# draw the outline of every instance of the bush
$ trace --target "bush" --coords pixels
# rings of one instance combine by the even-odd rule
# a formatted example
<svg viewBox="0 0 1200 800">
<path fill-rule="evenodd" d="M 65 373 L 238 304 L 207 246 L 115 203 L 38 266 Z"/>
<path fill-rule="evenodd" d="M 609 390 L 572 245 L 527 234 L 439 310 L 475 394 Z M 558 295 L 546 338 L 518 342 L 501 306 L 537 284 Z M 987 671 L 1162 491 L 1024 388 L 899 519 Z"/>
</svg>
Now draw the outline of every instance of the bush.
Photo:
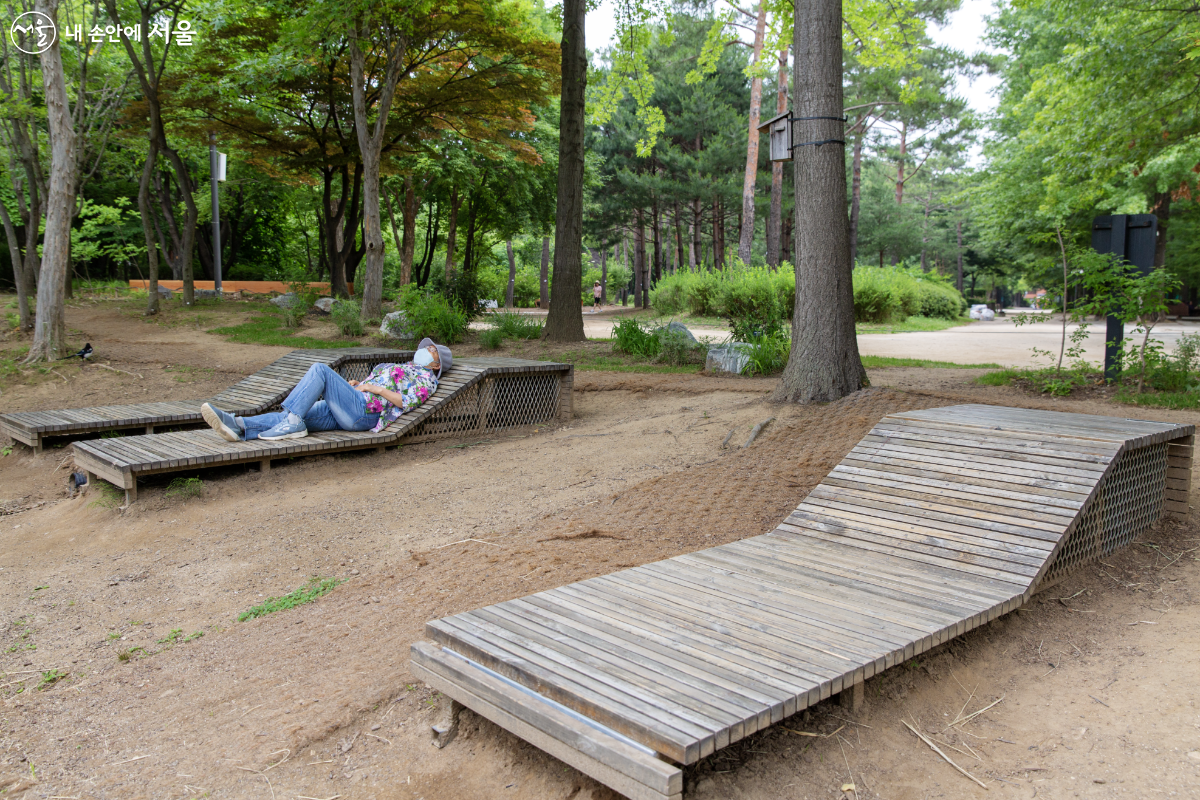
<svg viewBox="0 0 1200 800">
<path fill-rule="evenodd" d="M 645 358 L 656 358 L 661 351 L 662 341 L 650 328 L 634 318 L 627 317 L 618 321 L 613 329 L 614 351 Z"/>
<path fill-rule="evenodd" d="M 693 273 L 689 275 L 687 298 L 688 307 L 691 313 L 698 316 L 718 316 L 721 310 L 719 305 L 722 292 L 722 280 L 719 273 L 710 272 L 708 273 Z"/>
<path fill-rule="evenodd" d="M 362 336 L 365 330 L 363 321 L 361 317 L 361 306 L 358 301 L 350 300 L 339 300 L 330 307 L 330 317 L 343 336 L 356 338 Z"/>
<path fill-rule="evenodd" d="M 766 375 L 782 370 L 786 364 L 790 353 L 790 339 L 779 330 L 773 334 L 762 334 L 753 336 L 747 341 L 751 348 L 748 354 L 749 360 L 743 371 L 749 375 Z"/>
<path fill-rule="evenodd" d="M 692 276 L 688 273 L 664 274 L 651 291 L 651 305 L 659 312 L 670 315 L 682 314 L 688 307 L 688 280 Z"/>
<path fill-rule="evenodd" d="M 498 349 L 502 344 L 505 338 L 503 334 L 499 329 L 493 328 L 489 328 L 480 332 L 479 337 L 480 344 L 487 349 Z"/>
<path fill-rule="evenodd" d="M 499 332 L 502 338 L 521 339 L 535 339 L 540 338 L 544 327 L 544 321 L 512 311 L 503 311 L 491 315 L 488 320 L 493 329 Z"/>
<path fill-rule="evenodd" d="M 655 333 L 660 343 L 659 360 L 667 364 L 675 366 L 682 366 L 690 364 L 703 364 L 706 359 L 708 349 L 707 345 L 696 342 L 681 330 L 667 326 L 657 329 Z"/>
<path fill-rule="evenodd" d="M 295 328 L 299 327 L 303 319 L 318 298 L 318 293 L 308 285 L 308 281 L 289 282 L 289 290 L 295 296 L 291 304 L 282 308 L 283 325 L 288 328 Z"/>
<path fill-rule="evenodd" d="M 965 301 L 955 289 L 936 283 L 923 281 L 918 284 L 920 295 L 920 307 L 919 316 L 955 320 L 965 312 Z"/>
<path fill-rule="evenodd" d="M 443 296 L 424 291 L 414 286 L 406 286 L 401 294 L 399 304 L 405 315 L 408 327 L 417 341 L 426 336 L 442 344 L 451 344 L 461 341 L 469 322 L 466 313 L 451 306 Z"/>
<path fill-rule="evenodd" d="M 769 275 L 759 270 L 724 282 L 720 297 L 721 314 L 730 324 L 734 341 L 750 341 L 753 336 L 774 336 L 780 331 L 782 318 L 774 283 Z"/>
<path fill-rule="evenodd" d="M 171 481 L 165 493 L 165 497 L 170 498 L 178 497 L 184 500 L 202 496 L 204 488 L 203 482 L 197 477 L 190 478 L 176 478 Z"/>
<path fill-rule="evenodd" d="M 859 266 L 853 272 L 854 305 L 856 322 L 878 323 L 904 320 L 912 316 L 920 316 L 953 320 L 961 316 L 967 308 L 964 298 L 945 277 L 934 271 L 925 274 L 919 267 L 882 268 L 869 266 Z"/>
</svg>

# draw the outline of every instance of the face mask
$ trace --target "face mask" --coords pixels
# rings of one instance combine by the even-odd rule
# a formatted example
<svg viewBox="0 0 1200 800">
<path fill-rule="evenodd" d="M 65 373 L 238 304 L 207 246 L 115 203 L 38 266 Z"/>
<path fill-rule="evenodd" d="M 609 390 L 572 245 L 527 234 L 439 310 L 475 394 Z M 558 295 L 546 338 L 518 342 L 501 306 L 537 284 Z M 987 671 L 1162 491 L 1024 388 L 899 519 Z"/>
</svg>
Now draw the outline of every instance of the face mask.
<svg viewBox="0 0 1200 800">
<path fill-rule="evenodd" d="M 420 367 L 429 367 L 434 362 L 434 358 L 428 349 L 423 348 L 415 354 L 413 360 L 416 365 Z"/>
</svg>

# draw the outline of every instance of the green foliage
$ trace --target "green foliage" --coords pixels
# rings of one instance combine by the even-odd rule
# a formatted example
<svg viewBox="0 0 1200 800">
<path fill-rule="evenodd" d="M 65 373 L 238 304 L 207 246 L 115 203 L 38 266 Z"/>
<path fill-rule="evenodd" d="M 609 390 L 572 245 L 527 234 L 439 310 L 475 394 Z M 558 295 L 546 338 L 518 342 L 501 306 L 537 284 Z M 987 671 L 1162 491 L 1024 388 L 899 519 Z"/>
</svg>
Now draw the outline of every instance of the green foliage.
<svg viewBox="0 0 1200 800">
<path fill-rule="evenodd" d="M 96 499 L 89 503 L 89 507 L 114 509 L 122 505 L 124 501 L 124 492 L 120 489 L 106 481 L 100 480 L 96 480 L 91 488 L 97 495 Z"/>
<path fill-rule="evenodd" d="M 883 268 L 859 265 L 853 272 L 855 318 L 857 322 L 879 323 L 919 316 L 955 320 L 967 310 L 966 302 L 959 292 L 936 272 L 924 273 L 918 268 Z"/>
<path fill-rule="evenodd" d="M 624 317 L 615 324 L 613 330 L 613 351 L 650 359 L 657 357 L 661 349 L 661 339 L 654 334 L 650 326 L 632 317 Z"/>
<path fill-rule="evenodd" d="M 660 343 L 658 360 L 662 363 L 674 366 L 682 366 L 694 364 L 705 364 L 708 348 L 706 344 L 694 341 L 682 331 L 666 326 L 657 329 L 655 333 Z"/>
<path fill-rule="evenodd" d="M 52 669 L 47 671 L 42 671 L 40 680 L 36 687 L 36 691 L 43 691 L 69 675 L 70 672 L 56 669 Z"/>
<path fill-rule="evenodd" d="M 503 343 L 505 339 L 503 332 L 496 328 L 489 328 L 479 332 L 479 341 L 482 346 L 487 349 L 498 349 Z"/>
<path fill-rule="evenodd" d="M 1000 365 L 992 363 L 968 364 L 921 359 L 862 355 L 861 360 L 866 369 L 897 367 L 964 369 L 988 369 L 1001 370 Z M 1000 382 L 987 385 L 1005 385 Z"/>
<path fill-rule="evenodd" d="M 748 354 L 748 361 L 743 371 L 746 375 L 768 375 L 782 370 L 786 364 L 790 354 L 791 340 L 783 331 L 779 330 L 773 333 L 752 335 L 747 341 L 750 346 Z"/>
<path fill-rule="evenodd" d="M 363 337 L 365 330 L 364 321 L 361 315 L 361 304 L 354 300 L 344 299 L 333 303 L 330 309 L 330 317 L 343 336 L 354 338 Z"/>
<path fill-rule="evenodd" d="M 469 321 L 466 313 L 452 306 L 443 296 L 426 291 L 410 285 L 404 288 L 399 299 L 400 308 L 404 311 L 408 328 L 414 335 L 414 340 L 418 341 L 422 338 L 428 337 L 441 344 L 451 344 L 460 342 L 468 327 Z"/>
<path fill-rule="evenodd" d="M 721 314 L 730 324 L 734 341 L 752 341 L 757 337 L 774 338 L 782 328 L 782 320 L 787 313 L 781 307 L 774 282 L 768 270 L 746 272 L 740 279 L 727 280 L 721 288 L 720 301 Z"/>
<path fill-rule="evenodd" d="M 218 327 L 209 331 L 226 337 L 232 342 L 309 349 L 335 349 L 356 346 L 357 342 L 344 340 L 338 341 L 290 334 L 283 329 L 284 319 L 282 313 L 272 309 L 264 309 L 266 315 L 253 318 L 248 322 L 239 325 Z"/>
<path fill-rule="evenodd" d="M 531 340 L 540 338 L 545 325 L 542 319 L 521 314 L 514 311 L 500 311 L 489 316 L 488 322 L 492 329 L 499 331 L 503 338 Z"/>
<path fill-rule="evenodd" d="M 265 616 L 274 612 L 289 609 L 311 602 L 333 590 L 342 581 L 336 578 L 323 578 L 313 577 L 306 585 L 284 596 L 268 598 L 265 602 L 240 613 L 236 619 L 240 622 L 254 618 Z"/>
<path fill-rule="evenodd" d="M 310 283 L 304 278 L 288 282 L 290 292 L 294 294 L 293 301 L 281 310 L 281 315 L 285 328 L 299 328 L 302 321 L 318 298 L 318 293 L 308 285 Z"/>
<path fill-rule="evenodd" d="M 169 499 L 174 498 L 189 499 L 203 496 L 204 485 L 201 479 L 197 477 L 186 478 L 178 477 L 171 481 L 165 493 L 165 497 Z"/>
</svg>

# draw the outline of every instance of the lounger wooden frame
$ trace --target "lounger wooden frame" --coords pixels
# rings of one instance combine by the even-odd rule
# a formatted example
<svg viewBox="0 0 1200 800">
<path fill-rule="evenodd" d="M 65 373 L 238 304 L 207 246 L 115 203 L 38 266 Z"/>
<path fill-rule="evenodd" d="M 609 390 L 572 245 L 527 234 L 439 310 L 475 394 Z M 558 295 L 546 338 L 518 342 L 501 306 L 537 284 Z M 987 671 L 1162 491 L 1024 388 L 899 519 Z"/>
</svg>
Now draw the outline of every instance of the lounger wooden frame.
<svg viewBox="0 0 1200 800">
<path fill-rule="evenodd" d="M 418 408 L 406 414 L 379 433 L 338 431 L 311 434 L 304 438 L 272 442 L 260 440 L 227 442 L 208 429 L 82 441 L 74 443 L 74 461 L 77 469 L 87 473 L 90 481 L 98 477 L 126 490 L 126 505 L 137 500 L 137 478 L 148 475 L 254 462 L 269 471 L 272 459 L 363 449 L 382 449 L 398 443 L 477 434 L 527 425 L 570 420 L 572 409 L 573 365 L 504 358 L 459 359 L 443 375 L 435 395 Z"/>
<path fill-rule="evenodd" d="M 168 401 L 108 406 L 0 414 L 0 432 L 40 452 L 45 437 L 68 436 L 117 430 L 143 428 L 146 434 L 154 433 L 156 428 L 203 425 L 199 407 L 207 400 Z M 262 413 L 278 405 L 313 363 L 324 363 L 351 378 L 361 378 L 370 366 L 388 361 L 406 361 L 412 357 L 412 351 L 365 347 L 315 350 L 295 350 L 206 401 L 242 416 Z"/>
<path fill-rule="evenodd" d="M 627 796 L 641 800 L 678 800 L 683 789 L 679 765 L 687 765 L 830 696 L 861 697 L 863 680 L 1023 605 L 1037 590 L 1129 543 L 1162 514 L 1187 514 L 1195 426 L 977 405 L 965 405 L 890 415 L 882 420 L 772 533 L 561 587 L 427 623 L 429 641 L 413 644 L 411 670 L 439 691 Z"/>
</svg>

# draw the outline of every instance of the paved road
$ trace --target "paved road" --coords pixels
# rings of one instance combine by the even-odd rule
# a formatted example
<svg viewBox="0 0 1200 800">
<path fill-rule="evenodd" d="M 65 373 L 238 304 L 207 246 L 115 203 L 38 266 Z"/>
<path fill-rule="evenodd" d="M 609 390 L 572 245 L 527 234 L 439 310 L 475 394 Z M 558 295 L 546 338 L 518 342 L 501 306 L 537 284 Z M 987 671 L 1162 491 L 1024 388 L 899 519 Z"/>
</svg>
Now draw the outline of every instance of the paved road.
<svg viewBox="0 0 1200 800">
<path fill-rule="evenodd" d="M 988 322 L 979 321 L 942 331 L 884 334 L 863 334 L 858 337 L 860 352 L 869 355 L 927 359 L 960 363 L 996 363 L 1005 366 L 1031 366 L 1034 362 L 1033 347 L 1058 353 L 1062 335 L 1061 321 L 1050 320 L 1019 327 L 1013 324 L 1011 316 Z M 1200 322 L 1164 322 L 1155 327 L 1152 337 L 1163 340 L 1169 353 L 1183 333 L 1200 334 Z M 1104 323 L 1095 323 L 1089 326 L 1089 336 L 1085 347 L 1087 360 L 1098 363 L 1104 360 Z M 594 315 L 584 312 L 585 333 L 590 338 L 610 338 L 615 320 L 610 316 Z M 728 335 L 727 331 L 719 328 L 688 326 L 695 336 L 720 341 Z M 1068 338 L 1075 327 L 1067 325 Z M 1128 326 L 1126 336 L 1131 336 L 1133 328 Z M 483 327 L 483 323 L 475 323 L 475 327 Z"/>
</svg>

